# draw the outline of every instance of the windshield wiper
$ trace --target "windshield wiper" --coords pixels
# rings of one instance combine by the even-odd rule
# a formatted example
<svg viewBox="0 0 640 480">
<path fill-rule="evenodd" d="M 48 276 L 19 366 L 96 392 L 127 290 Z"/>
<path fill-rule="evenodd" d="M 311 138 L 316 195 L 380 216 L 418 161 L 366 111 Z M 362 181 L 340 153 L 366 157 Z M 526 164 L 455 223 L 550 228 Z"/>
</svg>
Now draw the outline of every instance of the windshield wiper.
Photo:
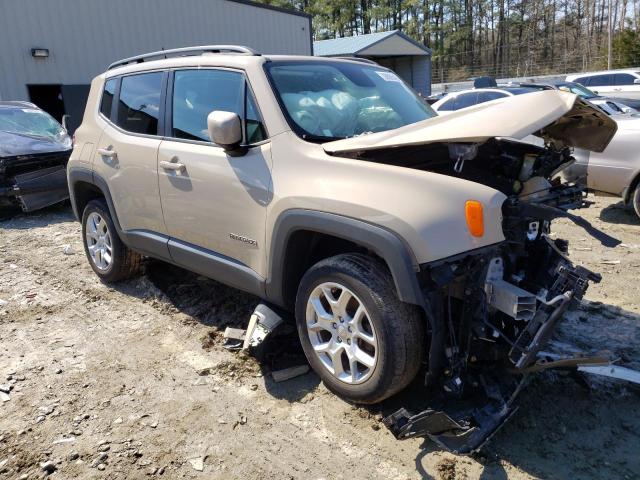
<svg viewBox="0 0 640 480">
<path fill-rule="evenodd" d="M 337 137 L 325 136 L 310 134 L 304 133 L 306 134 L 301 134 L 303 139 L 308 141 L 322 143 L 344 139 L 346 137 Z"/>
<path fill-rule="evenodd" d="M 47 136 L 32 134 L 21 132 L 10 131 L 6 130 L 2 130 L 3 132 L 15 135 L 21 136 L 38 140 L 45 140 L 53 142 L 57 141 L 54 137 Z"/>
</svg>

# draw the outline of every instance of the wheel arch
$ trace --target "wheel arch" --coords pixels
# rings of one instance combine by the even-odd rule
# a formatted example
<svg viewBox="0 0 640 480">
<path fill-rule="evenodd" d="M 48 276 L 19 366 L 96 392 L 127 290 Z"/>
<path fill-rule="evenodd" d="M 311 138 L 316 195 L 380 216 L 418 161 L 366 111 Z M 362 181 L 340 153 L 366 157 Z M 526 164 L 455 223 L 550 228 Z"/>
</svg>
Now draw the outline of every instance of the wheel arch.
<svg viewBox="0 0 640 480">
<path fill-rule="evenodd" d="M 424 299 L 417 275 L 418 265 L 411 250 L 398 235 L 382 227 L 349 217 L 317 211 L 300 209 L 291 209 L 282 213 L 275 222 L 271 243 L 266 286 L 267 297 L 274 303 L 290 308 L 295 300 L 297 285 L 307 266 L 299 256 L 306 253 L 312 245 L 306 243 L 311 239 L 335 242 L 336 253 L 363 250 L 373 253 L 386 263 L 393 278 L 397 295 L 400 301 L 425 307 Z"/>
<path fill-rule="evenodd" d="M 80 167 L 76 167 L 68 170 L 68 180 L 72 209 L 77 220 L 81 221 L 83 212 L 85 207 L 90 200 L 97 198 L 103 198 L 106 202 L 111 216 L 118 233 L 122 232 L 107 183 L 101 176 L 90 170 Z"/>
</svg>

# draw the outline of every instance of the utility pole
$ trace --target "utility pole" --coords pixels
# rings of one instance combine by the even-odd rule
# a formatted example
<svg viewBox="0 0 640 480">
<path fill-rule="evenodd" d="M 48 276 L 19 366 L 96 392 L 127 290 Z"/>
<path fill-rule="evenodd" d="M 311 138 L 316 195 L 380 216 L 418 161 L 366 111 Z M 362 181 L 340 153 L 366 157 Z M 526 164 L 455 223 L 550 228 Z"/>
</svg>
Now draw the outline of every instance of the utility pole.
<svg viewBox="0 0 640 480">
<path fill-rule="evenodd" d="M 608 0 L 608 19 L 607 26 L 608 30 L 607 49 L 607 69 L 610 70 L 612 69 L 612 19 L 611 4 L 611 0 Z"/>
</svg>

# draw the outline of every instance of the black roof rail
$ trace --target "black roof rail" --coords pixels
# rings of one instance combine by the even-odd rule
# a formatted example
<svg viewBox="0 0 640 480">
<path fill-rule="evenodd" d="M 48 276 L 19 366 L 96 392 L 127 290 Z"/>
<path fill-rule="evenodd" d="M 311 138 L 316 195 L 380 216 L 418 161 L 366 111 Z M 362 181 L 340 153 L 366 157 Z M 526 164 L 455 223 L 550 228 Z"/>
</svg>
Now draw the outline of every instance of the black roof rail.
<svg viewBox="0 0 640 480">
<path fill-rule="evenodd" d="M 147 53 L 127 58 L 114 62 L 108 66 L 107 70 L 133 63 L 141 63 L 157 57 L 161 57 L 168 58 L 168 56 L 184 56 L 199 55 L 207 53 L 231 53 L 244 55 L 259 56 L 260 54 L 249 47 L 234 45 L 206 45 L 202 46 L 184 47 Z"/>
</svg>

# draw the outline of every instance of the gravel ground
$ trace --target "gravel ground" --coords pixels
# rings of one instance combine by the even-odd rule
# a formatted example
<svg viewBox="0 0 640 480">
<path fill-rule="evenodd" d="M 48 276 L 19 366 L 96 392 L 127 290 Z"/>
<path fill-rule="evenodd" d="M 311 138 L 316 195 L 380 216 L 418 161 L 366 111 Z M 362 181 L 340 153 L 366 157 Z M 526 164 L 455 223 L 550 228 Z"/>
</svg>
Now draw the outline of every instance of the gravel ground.
<svg viewBox="0 0 640 480">
<path fill-rule="evenodd" d="M 222 348 L 221 332 L 227 326 L 243 327 L 257 300 L 204 278 L 155 261 L 147 261 L 142 277 L 114 286 L 102 285 L 90 269 L 83 253 L 79 227 L 66 205 L 0 222 L 0 478 L 145 478 L 340 479 L 415 479 L 640 478 L 640 394 L 626 384 L 610 380 L 589 380 L 586 385 L 556 373 L 541 373 L 520 396 L 520 410 L 479 455 L 456 458 L 424 440 L 397 441 L 380 425 L 381 414 L 391 403 L 369 409 L 353 407 L 328 392 L 313 372 L 283 383 L 274 383 L 267 372 L 276 365 L 299 360 L 299 352 L 294 343 L 260 363 Z M 570 240 L 570 254 L 578 262 L 604 275 L 602 283 L 591 287 L 581 308 L 571 313 L 556 336 L 554 346 L 593 352 L 607 351 L 626 365 L 640 369 L 640 221 L 613 199 L 596 198 L 596 205 L 582 213 L 590 221 L 625 243 L 607 250 L 568 221 L 557 221 L 553 234 Z M 399 404 L 420 390 L 413 388 L 391 401 Z"/>
</svg>

